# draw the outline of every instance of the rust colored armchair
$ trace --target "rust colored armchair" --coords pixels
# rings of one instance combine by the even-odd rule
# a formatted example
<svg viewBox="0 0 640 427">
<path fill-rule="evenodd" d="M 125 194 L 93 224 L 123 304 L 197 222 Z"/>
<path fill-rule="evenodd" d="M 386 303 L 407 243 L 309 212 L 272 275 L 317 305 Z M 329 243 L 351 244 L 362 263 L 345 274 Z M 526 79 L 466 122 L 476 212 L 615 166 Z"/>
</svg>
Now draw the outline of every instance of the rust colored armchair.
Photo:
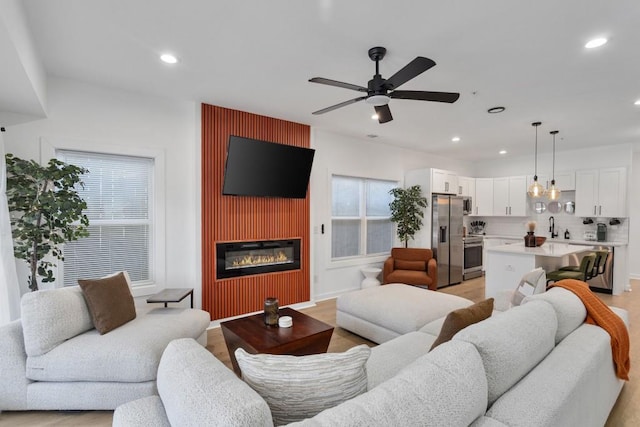
<svg viewBox="0 0 640 427">
<path fill-rule="evenodd" d="M 390 257 L 385 261 L 383 269 L 383 283 L 401 283 L 413 285 L 427 286 L 431 290 L 437 290 L 437 263 L 433 256 L 431 249 L 415 248 L 392 248 Z"/>
</svg>

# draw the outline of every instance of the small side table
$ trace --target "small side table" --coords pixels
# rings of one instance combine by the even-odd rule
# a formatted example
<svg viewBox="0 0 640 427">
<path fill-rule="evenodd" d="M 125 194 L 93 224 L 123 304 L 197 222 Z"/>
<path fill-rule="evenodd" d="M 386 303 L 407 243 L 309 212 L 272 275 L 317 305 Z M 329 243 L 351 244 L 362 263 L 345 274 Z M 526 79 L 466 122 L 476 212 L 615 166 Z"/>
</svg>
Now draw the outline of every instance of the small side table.
<svg viewBox="0 0 640 427">
<path fill-rule="evenodd" d="M 152 297 L 147 298 L 147 303 L 163 303 L 166 308 L 168 303 L 176 303 L 181 301 L 189 295 L 190 295 L 190 304 L 193 309 L 193 288 L 166 288 L 160 292 L 151 296 Z"/>
<path fill-rule="evenodd" d="M 365 277 L 361 285 L 361 289 L 378 286 L 382 283 L 376 278 L 382 271 L 382 269 L 373 267 L 368 267 L 366 268 L 362 268 L 362 272 Z"/>
</svg>

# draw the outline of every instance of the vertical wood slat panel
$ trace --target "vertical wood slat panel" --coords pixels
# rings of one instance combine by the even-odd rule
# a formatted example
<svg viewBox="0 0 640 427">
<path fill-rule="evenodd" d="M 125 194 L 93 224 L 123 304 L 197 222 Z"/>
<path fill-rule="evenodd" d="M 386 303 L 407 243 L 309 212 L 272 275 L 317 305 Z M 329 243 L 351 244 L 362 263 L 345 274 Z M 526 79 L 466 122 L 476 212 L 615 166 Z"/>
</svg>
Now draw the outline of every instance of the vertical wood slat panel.
<svg viewBox="0 0 640 427">
<path fill-rule="evenodd" d="M 277 296 L 282 306 L 310 300 L 310 258 L 309 254 L 310 240 L 310 208 L 309 197 L 302 199 L 222 196 L 222 190 L 228 138 L 232 135 L 303 147 L 310 147 L 310 126 L 210 105 L 202 104 L 201 110 L 202 120 L 202 191 L 202 303 L 203 309 L 209 312 L 213 320 L 261 310 L 266 297 Z M 297 270 L 221 280 L 216 279 L 215 242 L 227 241 L 285 239 L 301 238 L 301 269 Z"/>
</svg>

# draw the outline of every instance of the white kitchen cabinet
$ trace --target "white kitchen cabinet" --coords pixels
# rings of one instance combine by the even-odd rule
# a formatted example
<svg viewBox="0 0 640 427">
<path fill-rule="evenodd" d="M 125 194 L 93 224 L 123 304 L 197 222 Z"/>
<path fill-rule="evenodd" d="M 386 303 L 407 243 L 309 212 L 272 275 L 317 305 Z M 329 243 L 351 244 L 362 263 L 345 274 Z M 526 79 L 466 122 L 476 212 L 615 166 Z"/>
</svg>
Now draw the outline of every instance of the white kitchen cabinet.
<svg viewBox="0 0 640 427">
<path fill-rule="evenodd" d="M 608 168 L 589 170 L 576 171 L 575 176 L 575 202 L 576 204 L 575 215 L 582 217 L 626 217 L 626 168 L 620 167 L 618 168 Z"/>
<path fill-rule="evenodd" d="M 509 200 L 509 177 L 503 177 L 501 178 L 493 178 L 493 216 L 508 216 Z"/>
<path fill-rule="evenodd" d="M 434 193 L 441 193 L 448 194 L 457 195 L 459 190 L 458 185 L 458 176 L 453 172 L 437 169 L 432 169 L 432 173 L 431 190 Z"/>
<path fill-rule="evenodd" d="M 527 188 L 526 176 L 513 176 L 511 177 L 493 178 L 493 216 L 526 216 L 527 196 L 526 192 Z"/>
<path fill-rule="evenodd" d="M 466 197 L 475 197 L 475 178 L 460 176 L 458 178 L 458 195 Z"/>
<path fill-rule="evenodd" d="M 555 172 L 555 179 L 557 187 L 562 191 L 573 191 L 576 189 L 575 180 L 575 172 L 571 171 L 572 172 Z"/>
<path fill-rule="evenodd" d="M 494 197 L 493 178 L 476 178 L 475 183 L 475 194 L 476 196 L 474 201 L 475 207 L 475 215 L 480 216 L 493 216 L 493 203 Z"/>
</svg>

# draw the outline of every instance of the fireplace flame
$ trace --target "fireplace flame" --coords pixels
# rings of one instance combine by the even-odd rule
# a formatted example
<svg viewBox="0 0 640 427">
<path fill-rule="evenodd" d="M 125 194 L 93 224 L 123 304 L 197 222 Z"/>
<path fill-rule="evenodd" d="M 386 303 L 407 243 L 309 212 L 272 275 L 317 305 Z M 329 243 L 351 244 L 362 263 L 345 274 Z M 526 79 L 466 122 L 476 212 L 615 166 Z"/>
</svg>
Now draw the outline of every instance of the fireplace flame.
<svg viewBox="0 0 640 427">
<path fill-rule="evenodd" d="M 280 263 L 289 261 L 289 260 L 284 251 L 280 251 L 274 255 L 245 255 L 233 260 L 232 267 L 236 268 L 243 267 L 248 267 L 260 265 L 269 264 Z"/>
</svg>

